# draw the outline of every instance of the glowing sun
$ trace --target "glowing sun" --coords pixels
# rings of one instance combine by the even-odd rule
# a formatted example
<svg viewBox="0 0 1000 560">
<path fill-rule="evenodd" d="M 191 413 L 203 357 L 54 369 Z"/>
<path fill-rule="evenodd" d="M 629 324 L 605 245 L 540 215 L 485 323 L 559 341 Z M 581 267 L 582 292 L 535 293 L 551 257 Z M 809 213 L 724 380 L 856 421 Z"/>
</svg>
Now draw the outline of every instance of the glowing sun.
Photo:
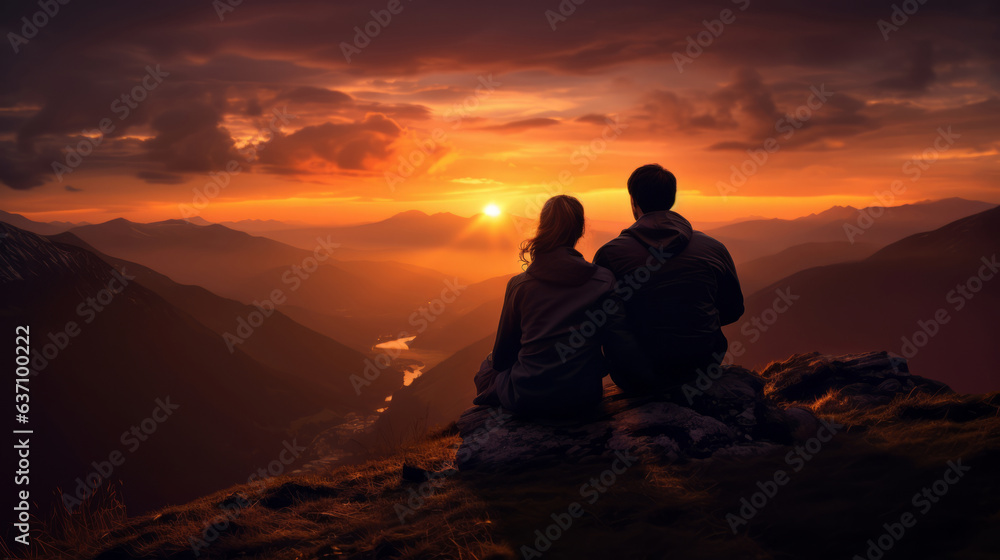
<svg viewBox="0 0 1000 560">
<path fill-rule="evenodd" d="M 486 206 L 483 211 L 485 215 L 492 217 L 498 217 L 501 213 L 500 207 L 495 204 L 490 203 Z"/>
</svg>

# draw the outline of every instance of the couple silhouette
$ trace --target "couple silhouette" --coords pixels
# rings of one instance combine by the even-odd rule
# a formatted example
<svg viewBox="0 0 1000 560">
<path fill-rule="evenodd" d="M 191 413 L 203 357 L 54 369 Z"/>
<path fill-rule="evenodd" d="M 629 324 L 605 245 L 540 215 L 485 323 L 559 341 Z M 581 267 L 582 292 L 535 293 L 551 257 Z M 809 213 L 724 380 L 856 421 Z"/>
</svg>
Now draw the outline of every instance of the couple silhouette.
<svg viewBox="0 0 1000 560">
<path fill-rule="evenodd" d="M 687 220 L 672 210 L 677 192 L 675 175 L 656 163 L 637 168 L 626 181 L 635 223 L 598 250 L 591 264 L 574 248 L 585 231 L 584 207 L 574 196 L 556 195 L 543 204 L 535 237 L 522 242 L 520 256 L 527 268 L 508 282 L 494 347 L 475 377 L 477 395 L 473 404 L 499 406 L 518 414 L 551 417 L 577 416 L 595 409 L 603 394 L 603 379 L 607 374 L 624 392 L 635 394 L 663 394 L 693 379 L 699 371 L 721 363 L 729 344 L 720 327 L 737 321 L 744 311 L 743 297 L 733 261 L 724 244 L 692 228 Z"/>
</svg>

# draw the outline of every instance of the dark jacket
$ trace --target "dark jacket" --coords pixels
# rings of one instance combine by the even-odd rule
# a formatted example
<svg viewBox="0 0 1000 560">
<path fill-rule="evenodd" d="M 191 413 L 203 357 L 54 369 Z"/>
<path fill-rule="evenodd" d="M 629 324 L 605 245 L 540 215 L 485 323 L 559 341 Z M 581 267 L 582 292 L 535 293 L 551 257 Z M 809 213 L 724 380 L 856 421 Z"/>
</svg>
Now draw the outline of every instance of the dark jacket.
<svg viewBox="0 0 1000 560">
<path fill-rule="evenodd" d="M 642 356 L 625 323 L 624 304 L 614 290 L 615 280 L 611 272 L 586 261 L 580 253 L 569 247 L 538 255 L 525 271 L 508 282 L 491 364 L 497 372 L 496 391 L 500 404 L 515 412 L 553 416 L 572 414 L 594 407 L 602 398 L 602 379 L 609 371 L 602 352 L 602 344 L 611 359 L 642 371 L 650 368 L 641 362 Z"/>
<path fill-rule="evenodd" d="M 689 376 L 697 369 L 722 360 L 727 348 L 727 341 L 721 330 L 722 326 L 737 321 L 744 311 L 743 297 L 732 258 L 723 244 L 701 232 L 694 231 L 687 220 L 671 210 L 644 214 L 630 227 L 599 249 L 594 258 L 595 264 L 610 269 L 621 283 L 628 317 L 640 346 L 645 349 L 648 358 L 663 375 L 678 377 Z"/>
</svg>

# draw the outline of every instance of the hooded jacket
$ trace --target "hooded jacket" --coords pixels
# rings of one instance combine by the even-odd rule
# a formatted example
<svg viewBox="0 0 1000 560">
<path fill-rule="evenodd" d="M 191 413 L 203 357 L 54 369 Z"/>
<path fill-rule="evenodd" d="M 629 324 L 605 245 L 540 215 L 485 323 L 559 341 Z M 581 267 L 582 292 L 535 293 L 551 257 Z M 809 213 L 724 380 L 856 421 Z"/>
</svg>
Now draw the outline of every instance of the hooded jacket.
<svg viewBox="0 0 1000 560">
<path fill-rule="evenodd" d="M 678 376 L 688 375 L 696 369 L 722 360 L 728 345 L 720 327 L 737 321 L 744 311 L 743 296 L 732 258 L 723 244 L 702 232 L 694 231 L 686 219 L 671 210 L 644 214 L 630 227 L 599 249 L 594 258 L 595 264 L 610 269 L 627 290 L 622 296 L 635 337 L 659 371 Z"/>
<path fill-rule="evenodd" d="M 649 366 L 637 361 L 642 355 L 626 324 L 624 303 L 616 292 L 614 275 L 608 270 L 588 262 L 575 249 L 564 247 L 550 252 L 538 254 L 526 270 L 508 282 L 492 357 L 493 368 L 497 370 L 496 391 L 501 405 L 514 412 L 553 416 L 573 414 L 591 408 L 600 401 L 603 393 L 602 378 L 610 372 L 601 349 L 603 344 L 610 358 L 641 371 L 649 371 Z"/>
</svg>

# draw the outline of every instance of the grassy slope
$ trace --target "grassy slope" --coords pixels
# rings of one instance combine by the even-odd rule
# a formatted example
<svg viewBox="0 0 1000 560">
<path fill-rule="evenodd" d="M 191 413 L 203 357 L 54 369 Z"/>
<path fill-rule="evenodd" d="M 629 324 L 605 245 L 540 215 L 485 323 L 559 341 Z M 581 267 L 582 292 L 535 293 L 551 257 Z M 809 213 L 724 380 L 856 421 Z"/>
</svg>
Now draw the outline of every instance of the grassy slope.
<svg viewBox="0 0 1000 560">
<path fill-rule="evenodd" d="M 401 454 L 320 474 L 274 477 L 258 488 L 241 486 L 148 516 L 127 520 L 121 511 L 102 509 L 103 521 L 94 514 L 51 522 L 46 550 L 36 557 L 59 558 L 58 551 L 71 551 L 88 558 L 103 550 L 102 558 L 159 557 L 193 558 L 188 541 L 222 512 L 216 505 L 238 492 L 250 503 L 198 558 L 522 558 L 521 546 L 534 543 L 534 531 L 552 523 L 551 513 L 563 513 L 574 500 L 584 504 L 586 511 L 543 556 L 547 558 L 846 558 L 865 553 L 866 541 L 883 533 L 882 524 L 897 521 L 903 512 L 915 510 L 910 497 L 943 476 L 948 461 L 960 459 L 971 468 L 883 558 L 990 558 L 1000 546 L 1000 437 L 1000 392 L 987 397 L 951 396 L 901 398 L 884 407 L 862 410 L 852 408 L 833 394 L 809 405 L 823 416 L 849 427 L 824 447 L 734 536 L 725 517 L 779 468 L 791 472 L 782 453 L 753 459 L 699 461 L 681 465 L 634 465 L 591 506 L 580 496 L 579 486 L 611 466 L 608 459 L 518 473 L 461 473 L 444 477 L 421 507 L 401 525 L 395 511 L 420 485 L 400 480 L 402 463 L 439 471 L 453 459 L 458 437 L 442 433 Z M 96 525 L 79 531 L 83 521 Z"/>
</svg>

